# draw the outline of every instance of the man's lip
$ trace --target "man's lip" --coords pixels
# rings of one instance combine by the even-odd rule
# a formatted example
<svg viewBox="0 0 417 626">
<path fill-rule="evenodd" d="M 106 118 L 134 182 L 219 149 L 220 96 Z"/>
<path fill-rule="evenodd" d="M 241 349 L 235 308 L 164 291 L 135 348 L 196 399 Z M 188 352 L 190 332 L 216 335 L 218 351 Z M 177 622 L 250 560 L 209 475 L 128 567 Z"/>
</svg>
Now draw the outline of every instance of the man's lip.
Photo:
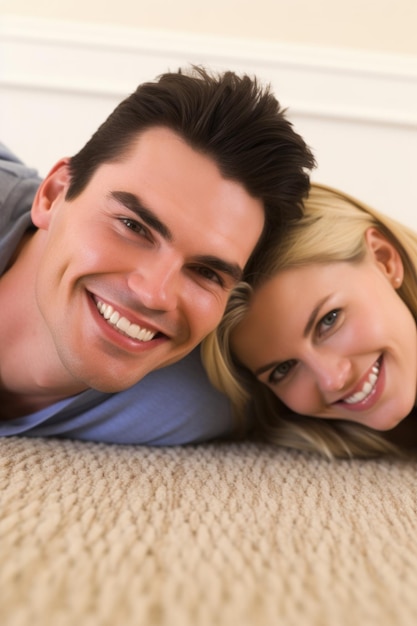
<svg viewBox="0 0 417 626">
<path fill-rule="evenodd" d="M 140 328 L 151 331 L 157 336 L 162 336 L 169 337 L 169 334 L 160 328 L 142 319 L 140 319 L 132 312 L 127 310 L 122 306 L 111 301 L 107 299 L 92 293 L 89 293 L 92 299 L 96 308 L 99 302 L 103 302 L 104 304 L 109 305 L 123 317 L 124 317 L 132 324 L 137 324 Z"/>
</svg>

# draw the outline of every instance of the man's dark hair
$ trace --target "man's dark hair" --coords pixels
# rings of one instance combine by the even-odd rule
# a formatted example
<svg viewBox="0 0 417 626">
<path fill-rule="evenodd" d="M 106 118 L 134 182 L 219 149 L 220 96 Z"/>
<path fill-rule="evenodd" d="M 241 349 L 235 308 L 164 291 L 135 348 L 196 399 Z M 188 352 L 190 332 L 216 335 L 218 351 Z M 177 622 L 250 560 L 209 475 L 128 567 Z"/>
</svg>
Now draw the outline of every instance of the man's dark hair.
<svg viewBox="0 0 417 626">
<path fill-rule="evenodd" d="M 256 79 L 246 75 L 238 76 L 232 71 L 212 75 L 202 67 L 194 67 L 188 72 L 181 71 L 162 74 L 156 81 L 140 84 L 135 92 L 120 103 L 82 149 L 70 161 L 70 183 L 66 200 L 72 200 L 84 190 L 97 168 L 103 163 L 116 162 L 123 157 L 139 134 L 152 127 L 166 127 L 179 134 L 189 146 L 213 159 L 224 177 L 238 182 L 243 185 L 249 194 L 263 202 L 266 227 L 246 270 L 250 269 L 257 256 L 267 247 L 267 240 L 280 234 L 288 221 L 298 217 L 301 213 L 303 200 L 309 189 L 309 174 L 305 171 L 315 167 L 314 157 L 302 138 L 294 131 L 283 110 L 268 86 L 261 87 Z"/>
</svg>

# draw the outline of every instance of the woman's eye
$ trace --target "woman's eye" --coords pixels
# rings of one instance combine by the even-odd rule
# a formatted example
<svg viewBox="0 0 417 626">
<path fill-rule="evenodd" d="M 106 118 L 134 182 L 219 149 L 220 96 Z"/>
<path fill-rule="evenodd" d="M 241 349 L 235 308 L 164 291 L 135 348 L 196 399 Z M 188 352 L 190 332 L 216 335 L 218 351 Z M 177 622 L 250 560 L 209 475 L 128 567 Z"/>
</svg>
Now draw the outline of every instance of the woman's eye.
<svg viewBox="0 0 417 626">
<path fill-rule="evenodd" d="M 340 309 L 336 309 L 329 312 L 320 319 L 318 326 L 319 334 L 322 331 L 326 332 L 329 329 L 334 326 L 334 324 L 338 321 L 340 313 Z"/>
<path fill-rule="evenodd" d="M 292 359 L 283 362 L 278 365 L 274 369 L 270 374 L 268 379 L 269 383 L 276 383 L 283 379 L 292 369 L 296 365 L 296 360 Z"/>
</svg>

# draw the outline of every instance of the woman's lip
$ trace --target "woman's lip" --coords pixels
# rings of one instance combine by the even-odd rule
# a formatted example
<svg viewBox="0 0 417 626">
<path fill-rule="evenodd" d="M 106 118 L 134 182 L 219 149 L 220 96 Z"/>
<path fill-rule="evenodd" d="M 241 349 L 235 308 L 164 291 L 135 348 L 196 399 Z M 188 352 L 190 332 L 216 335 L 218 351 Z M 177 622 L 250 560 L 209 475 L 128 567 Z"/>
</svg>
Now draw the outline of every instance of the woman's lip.
<svg viewBox="0 0 417 626">
<path fill-rule="evenodd" d="M 361 397 L 356 397 L 363 395 L 365 400 L 371 391 L 369 384 L 373 388 L 379 376 L 381 362 L 382 356 L 380 356 L 362 376 L 353 389 L 346 393 L 344 395 L 340 400 L 352 404 L 361 401 Z M 364 387 L 369 387 L 367 392 Z"/>
<path fill-rule="evenodd" d="M 356 412 L 366 411 L 373 407 L 379 399 L 385 386 L 385 364 L 382 355 L 378 360 L 379 364 L 379 371 L 377 380 L 372 390 L 363 400 L 353 403 L 347 403 L 343 398 L 334 404 L 341 406 L 346 410 Z M 362 387 L 359 384 L 359 389 L 361 389 L 369 376 L 369 371 L 368 374 L 363 378 Z M 354 395 L 352 394 L 348 394 L 345 398 Z"/>
</svg>

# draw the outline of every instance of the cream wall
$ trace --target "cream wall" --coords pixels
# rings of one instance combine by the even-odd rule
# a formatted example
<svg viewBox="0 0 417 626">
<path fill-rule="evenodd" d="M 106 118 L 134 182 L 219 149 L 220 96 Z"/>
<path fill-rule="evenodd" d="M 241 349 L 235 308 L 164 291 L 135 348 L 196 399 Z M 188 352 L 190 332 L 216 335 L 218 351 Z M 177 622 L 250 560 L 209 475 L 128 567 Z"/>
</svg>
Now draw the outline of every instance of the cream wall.
<svg viewBox="0 0 417 626">
<path fill-rule="evenodd" d="M 230 69 L 255 75 L 270 83 L 292 122 L 313 149 L 318 163 L 312 179 L 343 189 L 417 229 L 417 187 L 414 180 L 417 167 L 417 45 L 412 28 L 416 23 L 417 0 L 378 1 L 378 13 L 373 8 L 373 0 L 350 1 L 344 13 L 333 10 L 338 1 L 314 0 L 314 14 L 311 0 L 260 0 L 249 3 L 226 0 L 222 11 L 219 0 L 211 0 L 210 11 L 204 2 L 201 15 L 185 0 L 171 4 L 155 0 L 142 12 L 136 3 L 120 0 L 95 12 L 96 0 L 86 0 L 82 12 L 80 0 L 65 5 L 54 5 L 44 0 L 0 0 L 0 140 L 12 147 L 21 158 L 44 174 L 59 157 L 75 153 L 120 100 L 144 80 L 150 80 L 162 72 L 195 63 L 215 69 Z"/>
<path fill-rule="evenodd" d="M 112 3 L 101 0 L 74 0 L 64 3 L 45 0 L 0 0 L 0 13 L 79 21 L 181 32 L 195 33 L 273 41 L 390 52 L 417 55 L 417 4 L 416 0 L 258 0 L 175 0 L 121 0 Z"/>
</svg>

